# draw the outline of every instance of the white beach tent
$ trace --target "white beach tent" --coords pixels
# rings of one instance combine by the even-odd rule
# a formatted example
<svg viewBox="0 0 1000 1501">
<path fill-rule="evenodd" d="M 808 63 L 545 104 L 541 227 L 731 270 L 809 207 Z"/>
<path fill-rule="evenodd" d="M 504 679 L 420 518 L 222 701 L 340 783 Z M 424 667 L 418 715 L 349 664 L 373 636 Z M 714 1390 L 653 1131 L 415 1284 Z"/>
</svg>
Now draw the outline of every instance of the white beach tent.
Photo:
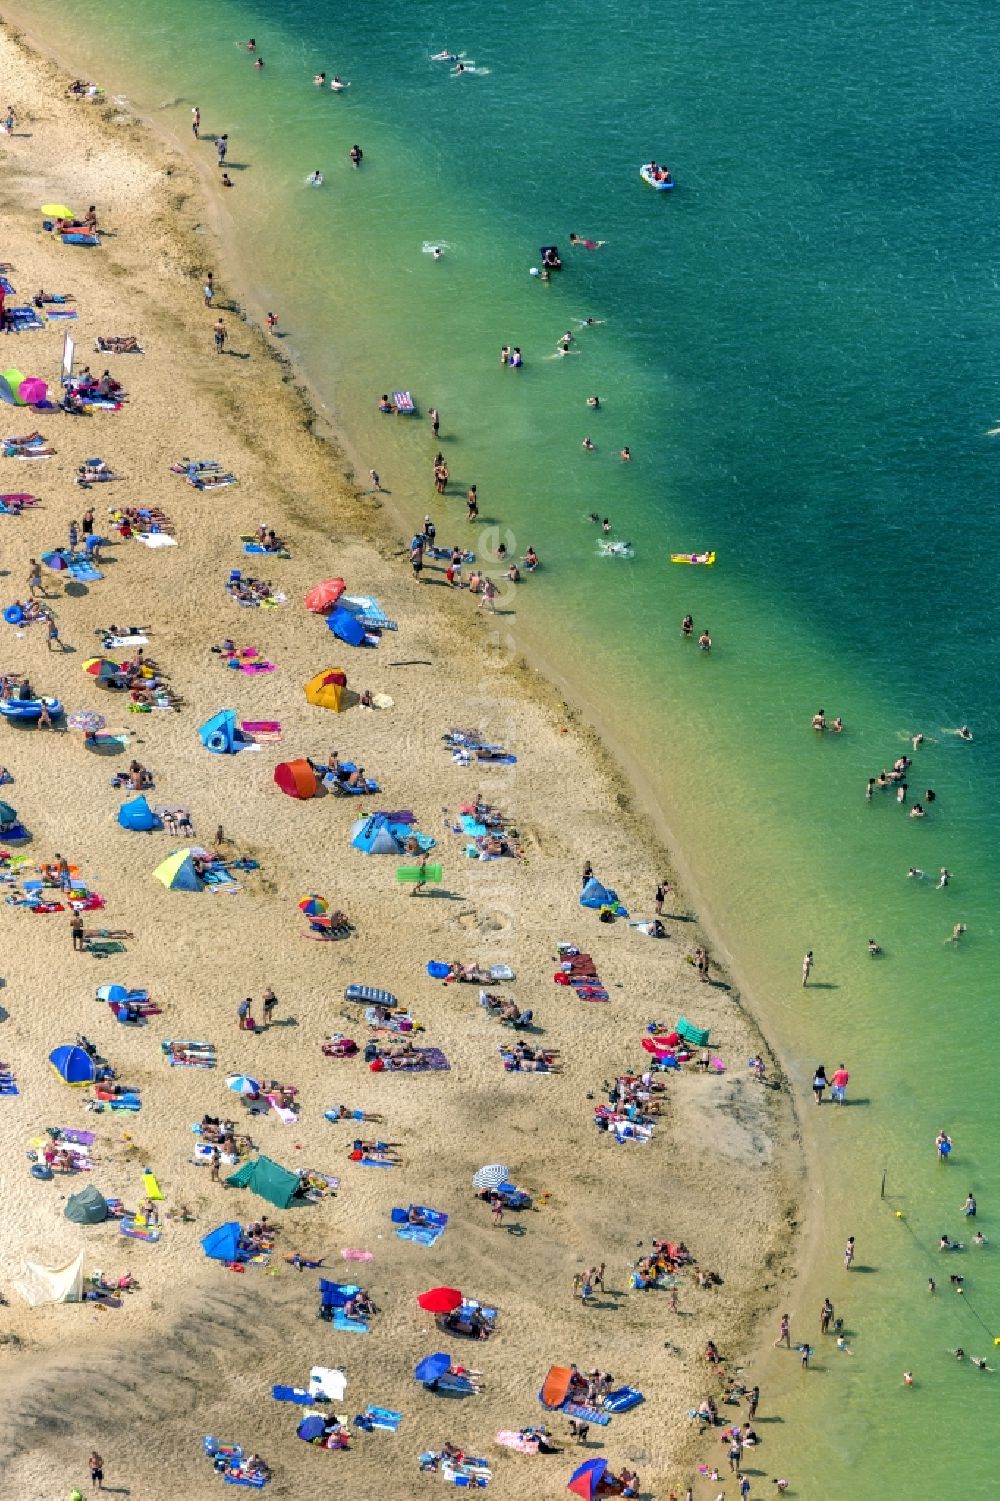
<svg viewBox="0 0 1000 1501">
<path fill-rule="evenodd" d="M 48 1267 L 43 1264 L 25 1260 L 23 1274 L 14 1281 L 14 1287 L 28 1305 L 34 1307 L 57 1303 L 82 1302 L 83 1284 L 83 1270 L 85 1253 L 81 1250 L 72 1261 L 57 1267 Z"/>
</svg>

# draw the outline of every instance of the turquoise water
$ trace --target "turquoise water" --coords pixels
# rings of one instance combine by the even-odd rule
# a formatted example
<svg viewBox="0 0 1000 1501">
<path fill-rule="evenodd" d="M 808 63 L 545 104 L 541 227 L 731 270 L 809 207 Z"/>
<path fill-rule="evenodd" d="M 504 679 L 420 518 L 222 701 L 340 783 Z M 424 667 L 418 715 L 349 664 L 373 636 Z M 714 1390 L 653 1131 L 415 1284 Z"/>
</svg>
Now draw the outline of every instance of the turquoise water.
<svg viewBox="0 0 1000 1501">
<path fill-rule="evenodd" d="M 871 1500 L 908 1489 L 918 1454 L 926 1495 L 986 1497 L 997 1382 L 947 1359 L 952 1344 L 986 1355 L 1000 1329 L 1000 1177 L 989 1103 L 999 1057 L 991 1013 L 998 906 L 998 670 L 991 626 L 997 603 L 993 425 L 1000 417 L 990 206 L 997 189 L 986 6 L 938 0 L 825 9 L 781 0 L 756 17 L 739 4 L 501 4 L 323 8 L 314 4 L 175 6 L 80 0 L 69 23 L 55 0 L 37 0 L 32 15 L 91 73 L 189 140 L 189 106 L 201 104 L 204 131 L 228 130 L 237 188 L 226 199 L 258 305 L 280 312 L 286 352 L 302 358 L 363 474 L 374 463 L 409 525 L 431 509 L 442 541 L 468 533 L 461 499 L 433 503 L 430 425 L 376 414 L 379 392 L 409 386 L 421 408 L 436 404 L 457 495 L 478 482 L 482 514 L 543 555 L 545 569 L 518 590 L 516 629 L 595 709 L 653 790 L 723 945 L 785 1056 L 806 1112 L 813 1065 L 849 1063 L 856 1108 L 807 1120 L 820 1147 L 807 1208 L 826 1217 L 816 1271 L 789 1296 L 807 1331 L 826 1291 L 847 1319 L 855 1352 L 801 1378 L 795 1360 L 765 1364 L 766 1411 L 781 1410 L 761 1462 L 798 1480 L 799 1493 Z M 917 729 L 926 734 L 910 786 L 939 794 L 923 824 L 905 817 L 887 795 L 865 803 L 864 780 L 905 750 Z M 966 1298 L 951 1295 L 936 1238 L 966 1232 L 958 1209 L 971 1186 L 993 1248 L 962 1255 Z M 634 560 L 599 559 L 592 509 L 635 545 Z M 671 164 L 678 190 L 655 196 L 636 175 L 650 154 Z M 560 243 L 567 269 L 546 286 L 527 275 L 546 242 Z M 455 79 L 430 53 L 460 48 L 490 73 Z M 578 333 L 579 356 L 550 360 L 558 335 L 589 315 L 604 323 Z M 715 638 L 709 659 L 678 638 L 685 610 Z M 842 738 L 812 736 L 808 718 L 820 704 L 847 722 Z M 670 567 L 667 553 L 713 546 L 715 570 Z M 910 865 L 956 872 L 946 892 L 905 878 Z M 870 1275 L 843 1275 L 839 1251 L 852 1231 Z M 934 1162 L 933 1137 L 945 1125 L 958 1145 L 948 1169 Z M 340 98 L 310 85 L 319 68 L 352 81 Z M 816 986 L 802 994 L 798 967 L 806 947 L 817 952 Z M 253 33 L 267 65 L 260 74 L 232 43 Z M 524 348 L 522 374 L 499 368 L 501 343 Z M 569 249 L 569 231 L 608 241 L 596 255 Z M 944 732 L 968 720 L 977 734 L 971 746 Z M 956 920 L 970 929 L 957 949 L 944 942 Z M 346 159 L 354 140 L 366 150 L 360 173 Z M 316 166 L 327 176 L 321 192 L 303 186 Z M 439 263 L 421 251 L 424 241 L 448 246 Z"/>
</svg>

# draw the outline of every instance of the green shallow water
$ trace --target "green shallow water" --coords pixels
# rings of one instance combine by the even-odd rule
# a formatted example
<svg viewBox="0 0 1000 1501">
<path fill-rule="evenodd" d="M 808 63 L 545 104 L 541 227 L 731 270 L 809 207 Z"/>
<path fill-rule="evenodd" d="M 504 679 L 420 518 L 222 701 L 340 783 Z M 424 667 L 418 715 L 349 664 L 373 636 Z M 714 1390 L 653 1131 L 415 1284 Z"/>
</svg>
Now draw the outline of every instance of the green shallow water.
<svg viewBox="0 0 1000 1501">
<path fill-rule="evenodd" d="M 790 1296 L 807 1332 L 828 1290 L 853 1332 L 854 1359 L 826 1354 L 802 1377 L 793 1358 L 765 1360 L 765 1412 L 778 1410 L 760 1465 L 794 1476 L 800 1493 L 864 1501 L 909 1492 L 917 1456 L 926 1495 L 990 1495 L 997 1384 L 947 1360 L 954 1343 L 984 1355 L 1000 1330 L 1000 1183 L 993 1116 L 998 869 L 995 447 L 985 434 L 998 418 L 996 289 L 990 211 L 997 189 L 989 7 L 941 0 L 827 8 L 780 0 L 760 16 L 735 2 L 515 5 L 363 6 L 138 4 L 35 1 L 32 18 L 89 72 L 187 138 L 190 104 L 201 104 L 204 131 L 228 130 L 237 189 L 226 198 L 259 307 L 273 307 L 363 474 L 374 463 L 410 525 L 431 509 L 442 541 L 468 534 L 461 500 L 436 501 L 428 479 L 434 446 L 427 422 L 380 418 L 373 405 L 381 390 L 411 387 L 419 406 L 437 405 L 456 491 L 478 483 L 483 517 L 543 556 L 545 569 L 518 590 L 516 630 L 595 710 L 653 791 L 738 974 L 782 1048 L 806 1111 L 814 1063 L 849 1063 L 855 1107 L 811 1120 L 819 1150 L 806 1204 L 827 1226 L 814 1271 Z M 966 1299 L 924 1292 L 940 1232 L 964 1233 L 959 1207 L 971 1186 L 992 1248 L 962 1256 Z M 939 795 L 922 825 L 884 798 L 865 803 L 864 779 L 904 751 L 916 729 L 927 734 L 911 784 Z M 632 561 L 598 558 L 591 509 L 636 545 Z M 636 176 L 648 154 L 670 162 L 679 189 L 654 196 Z M 540 245 L 557 241 L 567 269 L 547 286 L 527 276 Z M 489 75 L 454 79 L 429 53 L 463 48 Z M 578 335 L 579 357 L 550 360 L 559 333 L 589 315 L 605 322 Z M 667 553 L 711 546 L 720 554 L 713 571 L 670 567 Z M 710 659 L 678 639 L 686 609 L 714 635 Z M 848 723 L 842 738 L 812 736 L 808 717 L 821 704 Z M 905 879 L 909 865 L 956 872 L 946 892 Z M 843 1275 L 839 1251 L 852 1231 L 871 1275 Z M 340 98 L 310 86 L 318 68 L 353 81 Z M 940 1169 L 932 1145 L 940 1125 L 956 1138 L 955 1161 Z M 498 366 L 500 344 L 521 344 L 527 366 L 519 376 Z M 804 949 L 816 950 L 818 984 L 803 994 L 797 979 Z M 252 33 L 267 64 L 260 75 L 232 43 Z M 598 255 L 569 249 L 569 231 L 608 240 Z M 977 732 L 973 746 L 943 732 L 968 720 Z M 943 941 L 958 919 L 970 929 L 958 950 Z M 366 149 L 360 173 L 346 161 L 353 140 Z M 316 166 L 328 179 L 319 193 L 303 185 Z M 448 245 L 440 263 L 421 251 L 424 241 Z M 875 934 L 886 956 L 870 961 L 864 940 Z"/>
</svg>

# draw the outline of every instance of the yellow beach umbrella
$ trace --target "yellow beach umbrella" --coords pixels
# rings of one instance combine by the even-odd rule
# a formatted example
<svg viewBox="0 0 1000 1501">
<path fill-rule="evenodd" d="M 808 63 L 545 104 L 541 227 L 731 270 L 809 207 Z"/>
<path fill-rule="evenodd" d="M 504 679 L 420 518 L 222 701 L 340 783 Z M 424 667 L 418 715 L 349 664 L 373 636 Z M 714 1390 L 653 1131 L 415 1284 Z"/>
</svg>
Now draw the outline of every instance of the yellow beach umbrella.
<svg viewBox="0 0 1000 1501">
<path fill-rule="evenodd" d="M 75 217 L 72 209 L 65 205 L 59 204 L 51 204 L 41 206 L 41 211 L 45 217 L 70 219 Z"/>
</svg>

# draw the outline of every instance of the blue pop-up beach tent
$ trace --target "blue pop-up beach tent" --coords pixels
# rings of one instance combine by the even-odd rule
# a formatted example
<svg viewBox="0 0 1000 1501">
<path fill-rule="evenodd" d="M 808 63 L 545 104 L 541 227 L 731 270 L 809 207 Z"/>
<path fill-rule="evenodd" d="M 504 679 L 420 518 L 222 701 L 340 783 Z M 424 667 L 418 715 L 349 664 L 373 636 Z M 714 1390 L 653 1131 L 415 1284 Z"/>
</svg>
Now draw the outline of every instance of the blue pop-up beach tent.
<svg viewBox="0 0 1000 1501">
<path fill-rule="evenodd" d="M 399 855 L 402 850 L 402 841 L 384 815 L 376 814 L 355 823 L 352 830 L 352 847 L 368 854 L 386 854 Z M 403 840 L 411 830 L 400 827 Z"/>
<path fill-rule="evenodd" d="M 211 752 L 217 754 L 233 753 L 247 743 L 237 728 L 235 710 L 223 709 L 214 714 L 199 727 L 198 734 L 203 745 Z"/>
<path fill-rule="evenodd" d="M 579 900 L 581 905 L 588 908 L 597 909 L 603 906 L 614 906 L 618 900 L 616 893 L 592 876 L 584 886 L 581 892 Z"/>
<path fill-rule="evenodd" d="M 118 813 L 118 823 L 124 829 L 132 831 L 151 831 L 161 827 L 161 821 L 153 811 L 144 795 L 140 796 L 122 805 Z"/>
<path fill-rule="evenodd" d="M 338 606 L 331 613 L 327 618 L 327 626 L 335 636 L 345 643 L 356 647 L 364 644 L 366 639 L 365 628 L 357 618 L 348 611 Z"/>
<path fill-rule="evenodd" d="M 49 1061 L 63 1082 L 75 1087 L 85 1086 L 94 1083 L 97 1077 L 97 1069 L 93 1060 L 82 1047 L 74 1045 L 62 1045 L 49 1054 Z"/>
<path fill-rule="evenodd" d="M 241 1230 L 239 1222 L 227 1222 L 214 1229 L 202 1238 L 201 1244 L 206 1256 L 212 1259 L 229 1262 L 246 1259 L 245 1253 L 241 1252 L 239 1243 Z"/>
</svg>

